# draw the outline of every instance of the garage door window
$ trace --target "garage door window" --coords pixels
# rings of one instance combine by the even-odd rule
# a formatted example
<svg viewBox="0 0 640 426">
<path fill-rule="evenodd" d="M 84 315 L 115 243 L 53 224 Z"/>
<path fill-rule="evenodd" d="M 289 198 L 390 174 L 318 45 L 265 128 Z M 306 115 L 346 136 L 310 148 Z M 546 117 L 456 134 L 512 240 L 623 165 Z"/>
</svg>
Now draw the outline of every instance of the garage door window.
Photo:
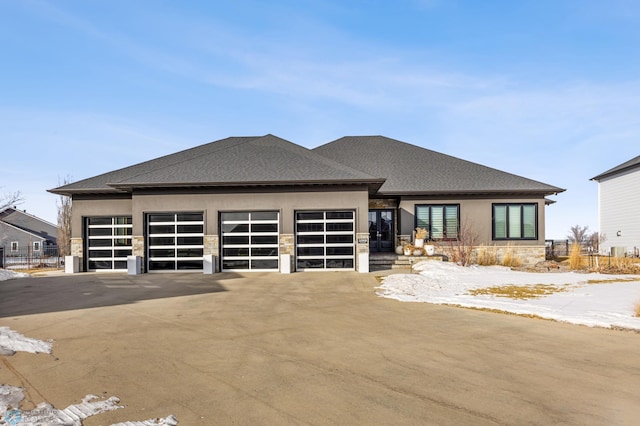
<svg viewBox="0 0 640 426">
<path fill-rule="evenodd" d="M 190 212 L 186 213 L 153 213 L 147 214 L 148 262 L 148 271 L 168 271 L 191 270 L 197 271 L 203 269 L 204 233 L 204 215 L 200 212 Z"/>
<path fill-rule="evenodd" d="M 322 270 L 326 269 L 337 270 L 354 270 L 355 235 L 354 211 L 313 211 L 311 212 L 296 212 L 296 270 Z"/>
<path fill-rule="evenodd" d="M 279 252 L 279 214 L 276 210 L 267 212 L 229 212 L 221 213 L 222 251 L 222 271 L 269 271 L 278 270 L 279 266 L 278 260 Z"/>
<path fill-rule="evenodd" d="M 87 268 L 90 271 L 103 270 L 119 270 L 123 271 L 127 269 L 127 256 L 132 255 L 132 218 L 129 216 L 119 216 L 117 217 L 90 217 L 86 218 L 85 227 L 87 246 Z"/>
</svg>

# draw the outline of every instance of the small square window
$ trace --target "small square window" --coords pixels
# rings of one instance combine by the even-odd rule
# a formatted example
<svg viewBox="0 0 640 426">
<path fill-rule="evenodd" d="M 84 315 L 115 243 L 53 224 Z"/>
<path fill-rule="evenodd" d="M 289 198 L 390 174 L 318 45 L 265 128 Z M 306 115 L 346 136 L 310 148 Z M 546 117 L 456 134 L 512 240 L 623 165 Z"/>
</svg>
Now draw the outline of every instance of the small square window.
<svg viewBox="0 0 640 426">
<path fill-rule="evenodd" d="M 36 252 L 40 252 L 41 248 L 41 243 L 38 241 L 34 241 L 33 244 L 33 251 Z"/>
<path fill-rule="evenodd" d="M 19 242 L 17 241 L 12 241 L 11 244 L 11 251 L 13 252 L 17 252 L 19 249 Z"/>
</svg>

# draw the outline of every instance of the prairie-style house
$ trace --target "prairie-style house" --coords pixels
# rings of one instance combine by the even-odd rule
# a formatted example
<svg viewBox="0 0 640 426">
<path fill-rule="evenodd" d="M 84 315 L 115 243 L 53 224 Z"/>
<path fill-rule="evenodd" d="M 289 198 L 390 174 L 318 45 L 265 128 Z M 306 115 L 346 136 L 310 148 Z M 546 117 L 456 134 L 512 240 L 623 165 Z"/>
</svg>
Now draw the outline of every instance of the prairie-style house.
<svg viewBox="0 0 640 426">
<path fill-rule="evenodd" d="M 526 262 L 543 261 L 545 254 L 545 206 L 552 202 L 545 197 L 565 190 L 560 188 L 382 136 L 344 137 L 313 149 L 306 148 L 269 134 L 256 137 L 230 137 L 52 189 L 52 193 L 72 196 L 72 255 L 79 257 L 81 270 L 126 270 L 128 256 L 137 256 L 145 272 L 202 271 L 209 261 L 220 271 L 303 271 L 352 270 L 368 272 L 370 254 L 392 252 L 401 241 L 411 241 L 415 227 L 427 228 L 430 240 L 442 246 L 457 239 L 463 222 L 468 223 L 478 236 L 478 244 L 513 250 Z"/>
</svg>

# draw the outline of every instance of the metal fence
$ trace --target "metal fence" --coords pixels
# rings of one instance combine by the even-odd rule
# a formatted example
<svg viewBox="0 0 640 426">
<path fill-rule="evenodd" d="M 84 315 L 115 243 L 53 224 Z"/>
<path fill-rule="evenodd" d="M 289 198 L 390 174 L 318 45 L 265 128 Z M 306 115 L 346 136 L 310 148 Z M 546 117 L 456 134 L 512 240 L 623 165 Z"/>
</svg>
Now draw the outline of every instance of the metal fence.
<svg viewBox="0 0 640 426">
<path fill-rule="evenodd" d="M 546 254 L 546 259 L 553 259 L 559 256 L 568 256 L 570 251 L 570 245 L 569 240 L 545 240 Z"/>
<path fill-rule="evenodd" d="M 12 250 L 6 247 L 0 247 L 0 268 L 16 270 L 50 269 L 63 268 L 63 258 L 59 254 L 58 246 L 44 246 L 39 250 L 35 250 L 31 247 L 25 247 L 18 250 Z"/>
</svg>

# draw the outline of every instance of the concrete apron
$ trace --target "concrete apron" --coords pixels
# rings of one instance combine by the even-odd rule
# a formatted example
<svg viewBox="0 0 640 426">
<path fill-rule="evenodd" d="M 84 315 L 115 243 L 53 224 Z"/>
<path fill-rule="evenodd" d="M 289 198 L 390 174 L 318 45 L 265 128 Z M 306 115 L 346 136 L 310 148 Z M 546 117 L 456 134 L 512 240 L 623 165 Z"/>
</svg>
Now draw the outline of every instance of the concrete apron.
<svg viewBox="0 0 640 426">
<path fill-rule="evenodd" d="M 73 293 L 67 297 L 91 297 L 104 300 L 93 307 L 63 306 L 64 295 L 60 295 L 60 306 L 24 315 L 0 318 L 0 323 L 35 339 L 55 339 L 53 355 L 18 353 L 11 357 L 0 357 L 0 383 L 26 388 L 25 410 L 45 400 L 60 409 L 80 401 L 86 394 L 118 396 L 126 408 L 87 418 L 85 425 L 107 424 L 175 415 L 182 425 L 257 424 L 633 424 L 640 416 L 637 391 L 640 387 L 640 334 L 590 328 L 520 317 L 419 303 L 404 303 L 377 297 L 373 291 L 378 282 L 372 273 L 294 273 L 290 274 L 142 275 L 85 274 L 69 288 L 69 277 L 22 279 L 1 284 L 11 290 L 12 303 L 26 303 L 34 288 Z M 148 297 L 125 298 L 126 292 L 157 291 L 175 285 L 191 286 L 197 291 L 155 299 Z"/>
</svg>

